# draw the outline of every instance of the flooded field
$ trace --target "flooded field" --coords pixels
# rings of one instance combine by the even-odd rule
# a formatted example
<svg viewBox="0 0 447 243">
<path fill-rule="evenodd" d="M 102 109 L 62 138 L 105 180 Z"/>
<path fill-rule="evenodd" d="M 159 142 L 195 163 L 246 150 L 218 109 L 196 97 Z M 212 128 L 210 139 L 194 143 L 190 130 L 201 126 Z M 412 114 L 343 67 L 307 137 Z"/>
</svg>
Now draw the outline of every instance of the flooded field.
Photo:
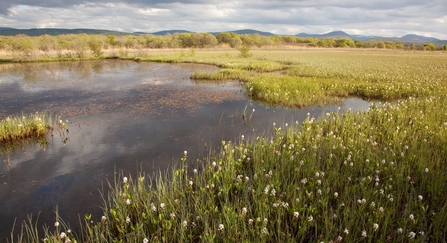
<svg viewBox="0 0 447 243">
<path fill-rule="evenodd" d="M 0 212 L 0 241 L 7 237 L 15 220 L 20 222 L 32 213 L 35 217 L 40 213 L 39 222 L 53 225 L 55 218 L 54 211 L 57 205 L 61 217 L 74 225 L 83 214 L 92 213 L 95 221 L 101 217 L 102 193 L 106 191 L 108 181 L 113 181 L 115 172 L 122 170 L 132 174 L 142 171 L 150 174 L 165 170 L 178 162 L 186 149 L 191 162 L 207 155 L 211 149 L 217 149 L 222 140 L 235 141 L 243 135 L 247 138 L 271 132 L 274 122 L 278 126 L 300 122 L 309 115 L 317 117 L 327 112 L 343 112 L 349 109 L 365 109 L 371 104 L 358 99 L 347 99 L 343 105 L 297 109 L 284 109 L 270 107 L 248 100 L 243 87 L 239 82 L 212 82 L 194 81 L 189 78 L 192 72 L 217 70 L 213 66 L 190 64 L 166 64 L 111 60 L 100 61 L 17 64 L 0 64 L 0 120 L 9 116 L 39 112 L 48 112 L 53 117 L 68 123 L 69 132 L 48 134 L 48 145 L 28 143 L 14 148 L 1 148 L 0 153 Z M 243 112 L 247 115 L 242 119 Z"/>
</svg>

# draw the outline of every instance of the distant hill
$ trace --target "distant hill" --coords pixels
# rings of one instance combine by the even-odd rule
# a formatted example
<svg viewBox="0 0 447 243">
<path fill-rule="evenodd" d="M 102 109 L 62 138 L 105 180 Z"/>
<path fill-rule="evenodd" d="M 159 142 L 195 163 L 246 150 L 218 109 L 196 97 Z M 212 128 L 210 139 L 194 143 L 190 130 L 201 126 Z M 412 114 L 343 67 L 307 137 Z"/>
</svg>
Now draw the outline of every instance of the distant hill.
<svg viewBox="0 0 447 243">
<path fill-rule="evenodd" d="M 169 34 L 180 33 L 195 33 L 190 31 L 184 30 L 162 30 L 164 31 L 160 31 L 151 33 L 151 34 L 156 35 L 165 35 L 169 33 Z"/>
<path fill-rule="evenodd" d="M 230 32 L 238 34 L 259 34 L 263 36 L 274 36 L 275 34 L 269 32 L 265 32 L 251 29 L 242 29 L 244 30 L 240 30 L 224 31 L 225 32 Z M 193 32 L 185 30 L 163 30 L 165 31 L 160 31 L 151 33 L 151 34 L 156 35 L 164 35 L 168 33 L 172 34 L 177 33 L 196 33 L 194 32 Z M 216 35 L 222 32 L 210 32 L 210 34 Z"/>
<path fill-rule="evenodd" d="M 323 38 L 351 38 L 352 40 L 352 36 L 342 31 L 335 31 L 331 32 L 323 34 L 313 34 L 301 33 L 294 36 L 305 38 L 309 38 L 310 37 L 322 39 Z"/>
<path fill-rule="evenodd" d="M 408 34 L 406 35 L 401 37 L 401 39 L 408 39 L 413 40 L 428 41 L 433 42 L 440 41 L 439 39 L 432 37 L 427 37 L 419 35 L 413 34 Z"/>
<path fill-rule="evenodd" d="M 375 38 L 374 36 L 356 35 L 350 35 L 343 31 L 333 31 L 328 33 L 322 34 L 314 34 L 300 33 L 296 35 L 295 36 L 303 38 L 309 38 L 309 37 L 321 39 L 326 38 L 336 38 L 334 39 L 341 38 L 349 38 L 355 40 L 359 40 L 363 41 L 368 40 Z"/>
<path fill-rule="evenodd" d="M 432 37 L 428 37 L 412 34 L 408 34 L 404 36 L 400 37 L 388 37 L 374 36 L 354 35 L 350 35 L 345 32 L 341 31 L 334 31 L 329 33 L 321 34 L 314 34 L 300 33 L 294 36 L 305 38 L 311 37 L 320 39 L 327 38 L 349 38 L 355 40 L 365 41 L 369 40 L 373 40 L 377 42 L 401 42 L 404 44 L 409 44 L 413 43 L 419 45 L 428 43 L 432 43 L 438 46 L 442 46 L 447 44 L 447 40 L 440 40 L 436 38 Z"/>
<path fill-rule="evenodd" d="M 73 34 L 85 33 L 88 34 L 95 34 L 112 35 L 116 36 L 129 35 L 133 33 L 114 31 L 109 30 L 91 29 L 71 29 L 49 28 L 40 28 L 24 29 L 20 29 L 0 27 L 0 35 L 9 36 L 14 36 L 20 34 L 24 34 L 30 36 L 38 36 L 46 34 L 50 35 Z"/>
<path fill-rule="evenodd" d="M 335 38 L 353 38 L 350 35 L 345 32 L 341 31 L 334 31 L 332 32 L 331 32 L 324 34 L 321 35 L 322 38 L 330 37 Z"/>
<path fill-rule="evenodd" d="M 275 34 L 269 32 L 265 32 L 251 29 L 242 29 L 242 30 L 224 31 L 223 32 L 229 32 L 239 34 L 258 34 L 264 36 L 274 36 Z M 212 33 L 210 34 L 216 35 L 222 32 L 210 32 Z"/>
<path fill-rule="evenodd" d="M 30 36 L 38 36 L 46 34 L 50 35 L 73 34 L 77 34 L 82 33 L 120 36 L 127 35 L 141 35 L 145 34 L 162 35 L 178 33 L 196 33 L 186 30 L 165 30 L 152 33 L 140 32 L 133 32 L 135 33 L 96 29 L 87 29 L 83 28 L 77 29 L 49 28 L 18 29 L 7 27 L 0 27 L 0 35 L 9 36 L 14 36 L 20 34 L 24 34 Z M 400 37 L 385 37 L 361 35 L 350 35 L 343 31 L 332 31 L 332 32 L 321 34 L 315 34 L 299 33 L 294 36 L 305 38 L 312 37 L 320 39 L 325 38 L 348 38 L 362 41 L 373 40 L 377 42 L 384 41 L 402 42 L 404 44 L 409 44 L 413 43 L 419 45 L 430 43 L 440 46 L 447 45 L 447 40 L 440 40 L 436 38 L 423 36 L 414 34 L 410 34 Z M 243 30 L 224 31 L 227 32 L 232 32 L 238 34 L 258 34 L 264 36 L 274 36 L 274 33 L 250 29 L 241 29 Z M 210 32 L 211 34 L 216 35 L 222 32 Z"/>
</svg>

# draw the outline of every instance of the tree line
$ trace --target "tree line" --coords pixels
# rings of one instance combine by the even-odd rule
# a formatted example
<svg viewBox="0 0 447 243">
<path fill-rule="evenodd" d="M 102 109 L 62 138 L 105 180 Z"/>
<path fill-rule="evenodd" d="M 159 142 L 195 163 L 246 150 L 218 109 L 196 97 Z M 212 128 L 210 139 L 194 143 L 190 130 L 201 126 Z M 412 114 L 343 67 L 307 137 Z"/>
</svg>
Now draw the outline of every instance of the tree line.
<svg viewBox="0 0 447 243">
<path fill-rule="evenodd" d="M 431 43 L 420 45 L 411 44 L 407 46 L 400 42 L 386 42 L 370 40 L 364 41 L 354 40 L 347 38 L 328 38 L 320 39 L 311 37 L 303 38 L 295 36 L 262 36 L 259 34 L 238 34 L 231 32 L 223 32 L 216 35 L 208 33 L 183 33 L 167 34 L 163 36 L 159 36 L 150 34 L 121 36 L 105 35 L 71 34 L 66 34 L 54 36 L 49 35 L 33 36 L 33 37 L 21 34 L 14 36 L 0 36 L 0 50 L 6 51 L 13 59 L 28 58 L 35 58 L 39 56 L 48 56 L 84 58 L 89 53 L 97 58 L 103 55 L 103 50 L 118 50 L 121 55 L 126 53 L 125 49 L 135 49 L 139 50 L 161 48 L 213 48 L 219 46 L 228 46 L 232 48 L 240 48 L 246 46 L 261 47 L 287 45 L 334 48 L 369 48 L 392 49 L 423 50 L 438 50 L 442 49 L 447 50 L 447 46 L 440 48 Z"/>
</svg>

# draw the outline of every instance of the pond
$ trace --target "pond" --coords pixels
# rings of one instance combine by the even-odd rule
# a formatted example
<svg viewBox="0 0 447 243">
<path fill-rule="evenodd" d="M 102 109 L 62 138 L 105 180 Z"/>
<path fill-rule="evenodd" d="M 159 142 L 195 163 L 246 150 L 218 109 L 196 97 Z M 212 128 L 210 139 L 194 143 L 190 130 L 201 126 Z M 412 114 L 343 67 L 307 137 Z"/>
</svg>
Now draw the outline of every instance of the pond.
<svg viewBox="0 0 447 243">
<path fill-rule="evenodd" d="M 167 64 L 112 60 L 99 61 L 13 64 L 0 64 L 0 119 L 10 116 L 37 112 L 48 112 L 55 119 L 61 119 L 68 124 L 69 132 L 54 132 L 47 137 L 48 144 L 24 144 L 17 148 L 0 150 L 0 227 L 0 242 L 7 238 L 15 220 L 20 223 L 30 215 L 39 216 L 39 223 L 54 224 L 56 205 L 62 218 L 75 227 L 80 217 L 91 212 L 95 221 L 102 216 L 102 194 L 106 192 L 108 181 L 112 183 L 116 172 L 135 175 L 139 170 L 151 174 L 163 171 L 180 162 L 180 158 L 186 149 L 190 162 L 207 156 L 210 150 L 218 149 L 222 141 L 236 141 L 243 135 L 247 138 L 270 133 L 275 122 L 278 126 L 302 121 L 308 114 L 317 117 L 327 112 L 343 112 L 350 108 L 363 110 L 369 107 L 370 103 L 354 98 L 347 99 L 343 105 L 294 109 L 273 108 L 248 100 L 243 84 L 236 81 L 220 82 L 194 81 L 190 79 L 191 72 L 218 70 L 214 66 L 191 64 Z M 244 111 L 247 115 L 246 120 L 241 119 Z"/>
</svg>

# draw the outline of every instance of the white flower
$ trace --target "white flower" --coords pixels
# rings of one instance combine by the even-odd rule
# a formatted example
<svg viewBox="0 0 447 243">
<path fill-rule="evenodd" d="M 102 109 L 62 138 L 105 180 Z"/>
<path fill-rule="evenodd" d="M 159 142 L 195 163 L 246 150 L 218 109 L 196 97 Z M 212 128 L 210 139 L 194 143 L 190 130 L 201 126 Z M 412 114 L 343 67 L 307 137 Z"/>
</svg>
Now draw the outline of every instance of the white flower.
<svg viewBox="0 0 447 243">
<path fill-rule="evenodd" d="M 123 182 L 124 184 L 128 183 L 128 178 L 126 177 L 123 178 Z"/>
<path fill-rule="evenodd" d="M 188 185 L 192 187 L 193 185 L 193 181 L 189 181 Z"/>
<path fill-rule="evenodd" d="M 144 238 L 143 241 L 143 243 L 148 243 L 150 241 L 146 238 Z"/>
<path fill-rule="evenodd" d="M 423 200 L 423 196 L 421 195 L 419 195 L 418 198 L 419 201 Z"/>
<path fill-rule="evenodd" d="M 165 204 L 164 203 L 160 203 L 160 209 L 163 210 L 165 206 Z"/>
<path fill-rule="evenodd" d="M 424 172 L 427 173 L 429 172 L 429 169 L 427 168 L 425 168 Z"/>
<path fill-rule="evenodd" d="M 346 228 L 345 227 L 344 232 L 345 234 L 349 234 L 349 230 Z"/>
<path fill-rule="evenodd" d="M 410 220 L 414 220 L 414 215 L 412 214 L 410 214 L 409 217 Z"/>
<path fill-rule="evenodd" d="M 196 170 L 195 168 L 193 171 L 194 174 L 197 174 L 198 172 L 197 168 Z"/>
<path fill-rule="evenodd" d="M 67 235 L 63 232 L 61 232 L 60 235 L 60 239 L 64 239 L 66 236 Z"/>
<path fill-rule="evenodd" d="M 187 151 L 185 149 L 184 154 L 185 158 L 187 155 Z"/>
<path fill-rule="evenodd" d="M 187 227 L 188 225 L 188 223 L 185 219 L 182 224 L 184 226 L 182 227 Z"/>
<path fill-rule="evenodd" d="M 338 236 L 336 242 L 340 242 L 344 239 L 343 238 L 342 236 Z"/>
<path fill-rule="evenodd" d="M 241 139 L 243 142 L 244 138 L 244 135 L 241 135 Z"/>
<path fill-rule="evenodd" d="M 126 222 L 125 220 L 126 224 L 128 224 L 130 223 L 130 217 L 128 215 L 126 218 Z"/>
<path fill-rule="evenodd" d="M 268 232 L 267 228 L 264 227 L 262 230 L 262 234 L 268 234 Z"/>
<path fill-rule="evenodd" d="M 379 227 L 380 226 L 376 223 L 374 223 L 373 226 L 374 231 L 377 231 Z"/>
<path fill-rule="evenodd" d="M 157 210 L 157 209 L 153 203 L 151 203 L 151 208 L 152 212 L 156 212 Z"/>
<path fill-rule="evenodd" d="M 334 197 L 337 198 L 338 198 L 339 195 L 338 192 L 334 192 Z"/>
<path fill-rule="evenodd" d="M 56 227 L 60 226 L 59 225 L 59 222 L 56 221 L 54 225 Z"/>
<path fill-rule="evenodd" d="M 131 204 L 131 200 L 129 199 L 127 199 L 126 202 L 127 205 L 130 205 Z"/>
<path fill-rule="evenodd" d="M 416 234 L 417 233 L 411 232 L 408 234 L 408 238 L 413 239 L 415 238 Z"/>
<path fill-rule="evenodd" d="M 308 218 L 308 222 L 312 222 L 313 220 L 313 216 L 311 214 Z"/>
<path fill-rule="evenodd" d="M 363 230 L 362 233 L 362 237 L 367 237 L 367 234 L 366 230 Z"/>
<path fill-rule="evenodd" d="M 398 228 L 397 231 L 399 234 L 403 233 L 403 229 L 402 228 Z"/>
<path fill-rule="evenodd" d="M 218 166 L 217 165 L 217 164 L 214 160 L 212 163 L 213 168 L 214 167 Z"/>
<path fill-rule="evenodd" d="M 172 212 L 170 215 L 171 219 L 174 219 L 176 217 L 175 213 Z"/>
<path fill-rule="evenodd" d="M 294 214 L 294 218 L 299 218 L 299 212 L 296 212 L 295 210 Z"/>
<path fill-rule="evenodd" d="M 252 225 L 254 220 L 253 219 L 249 219 L 248 221 L 249 225 Z"/>
<path fill-rule="evenodd" d="M 103 222 L 107 220 L 106 216 L 102 216 L 101 219 L 102 223 Z"/>
<path fill-rule="evenodd" d="M 242 209 L 242 213 L 244 216 L 247 212 L 247 209 L 248 208 L 244 207 Z"/>
<path fill-rule="evenodd" d="M 219 224 L 218 229 L 218 231 L 222 232 L 224 229 L 224 225 L 223 224 Z"/>
<path fill-rule="evenodd" d="M 362 205 L 366 203 L 366 199 L 359 199 L 357 200 L 358 204 Z"/>
</svg>

